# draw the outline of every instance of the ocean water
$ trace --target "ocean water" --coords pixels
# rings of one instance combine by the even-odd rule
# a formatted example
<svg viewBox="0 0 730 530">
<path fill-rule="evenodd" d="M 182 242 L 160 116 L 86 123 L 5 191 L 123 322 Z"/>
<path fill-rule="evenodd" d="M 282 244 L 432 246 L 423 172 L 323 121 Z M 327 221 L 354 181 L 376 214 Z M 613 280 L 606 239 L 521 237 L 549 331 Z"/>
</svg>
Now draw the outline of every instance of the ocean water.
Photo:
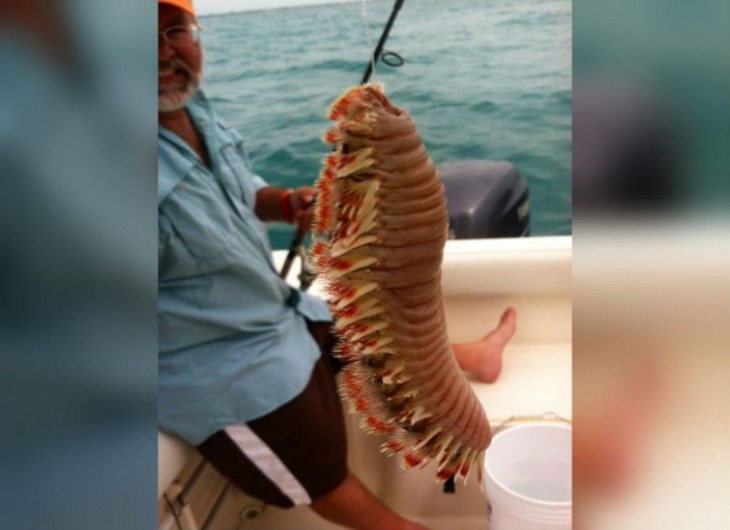
<svg viewBox="0 0 730 530">
<path fill-rule="evenodd" d="M 506 0 L 407 0 L 402 7 L 384 49 L 398 52 L 406 61 L 399 69 L 378 63 L 372 80 L 384 81 L 388 97 L 411 114 L 435 163 L 472 159 L 508 160 L 527 178 L 531 195 L 531 227 L 533 236 L 570 234 L 571 226 L 571 0 L 528 0 L 517 3 Z M 271 184 L 292 187 L 314 184 L 328 148 L 320 139 L 330 124 L 324 116 L 329 105 L 342 91 L 359 83 L 394 3 L 389 0 L 359 2 L 248 12 L 202 17 L 205 78 L 202 84 L 220 116 L 240 131 L 255 170 Z M 287 248 L 293 228 L 274 224 L 269 230 L 274 248 Z"/>
</svg>

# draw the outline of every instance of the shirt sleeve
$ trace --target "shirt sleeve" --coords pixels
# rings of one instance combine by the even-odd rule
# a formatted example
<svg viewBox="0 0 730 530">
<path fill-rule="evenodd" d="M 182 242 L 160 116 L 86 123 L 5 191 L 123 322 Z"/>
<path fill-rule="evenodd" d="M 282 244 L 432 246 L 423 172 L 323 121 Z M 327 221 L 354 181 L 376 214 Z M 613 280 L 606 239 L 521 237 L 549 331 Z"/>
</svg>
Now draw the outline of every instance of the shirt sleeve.
<svg viewBox="0 0 730 530">
<path fill-rule="evenodd" d="M 256 192 L 257 192 L 263 188 L 269 186 L 269 184 L 261 177 L 257 174 L 253 174 L 253 178 L 252 178 Z"/>
</svg>

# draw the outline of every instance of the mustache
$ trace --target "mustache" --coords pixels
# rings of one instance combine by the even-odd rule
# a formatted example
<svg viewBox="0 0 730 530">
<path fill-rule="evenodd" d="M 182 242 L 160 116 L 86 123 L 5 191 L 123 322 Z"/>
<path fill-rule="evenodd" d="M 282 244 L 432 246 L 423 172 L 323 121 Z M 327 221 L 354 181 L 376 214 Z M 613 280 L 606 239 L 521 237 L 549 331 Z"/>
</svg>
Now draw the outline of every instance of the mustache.
<svg viewBox="0 0 730 530">
<path fill-rule="evenodd" d="M 158 62 L 158 69 L 162 69 L 171 68 L 183 70 L 187 74 L 192 77 L 194 74 L 189 66 L 181 59 L 177 57 L 174 57 L 169 60 L 162 62 Z"/>
</svg>

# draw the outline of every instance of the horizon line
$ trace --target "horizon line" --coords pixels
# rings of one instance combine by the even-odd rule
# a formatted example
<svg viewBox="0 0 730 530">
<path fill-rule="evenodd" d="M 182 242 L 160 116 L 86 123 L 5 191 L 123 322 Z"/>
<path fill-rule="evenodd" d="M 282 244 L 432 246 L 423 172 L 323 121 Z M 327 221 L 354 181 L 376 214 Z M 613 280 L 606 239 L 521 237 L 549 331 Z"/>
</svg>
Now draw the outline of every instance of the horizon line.
<svg viewBox="0 0 730 530">
<path fill-rule="evenodd" d="M 272 11 L 282 9 L 295 9 L 311 7 L 320 7 L 326 5 L 334 5 L 346 3 L 354 3 L 361 0 L 338 0 L 329 2 L 325 1 L 316 1 L 310 4 L 286 5 L 271 7 L 247 8 L 231 11 L 222 11 L 209 13 L 199 14 L 198 18 L 222 16 L 247 12 L 251 12 Z"/>
</svg>

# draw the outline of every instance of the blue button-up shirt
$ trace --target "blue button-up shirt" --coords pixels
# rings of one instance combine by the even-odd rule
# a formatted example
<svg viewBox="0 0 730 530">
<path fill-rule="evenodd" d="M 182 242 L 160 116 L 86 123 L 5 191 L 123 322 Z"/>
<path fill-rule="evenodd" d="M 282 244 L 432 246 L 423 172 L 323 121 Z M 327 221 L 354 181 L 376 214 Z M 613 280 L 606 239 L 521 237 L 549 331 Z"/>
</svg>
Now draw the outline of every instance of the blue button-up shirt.
<svg viewBox="0 0 730 530">
<path fill-rule="evenodd" d="M 329 321 L 331 316 L 322 301 L 292 288 L 279 278 L 271 258 L 271 250 L 265 227 L 254 213 L 256 191 L 267 185 L 263 179 L 252 172 L 240 135 L 217 119 L 203 93 L 199 92 L 186 108 L 206 144 L 212 167 L 208 168 L 188 145 L 171 131 L 160 127 L 158 139 L 159 299 L 159 422 L 162 429 L 175 433 L 193 444 L 199 444 L 214 432 L 226 426 L 251 420 L 271 412 L 296 396 L 305 388 L 320 352 L 307 330 L 306 321 Z"/>
</svg>

